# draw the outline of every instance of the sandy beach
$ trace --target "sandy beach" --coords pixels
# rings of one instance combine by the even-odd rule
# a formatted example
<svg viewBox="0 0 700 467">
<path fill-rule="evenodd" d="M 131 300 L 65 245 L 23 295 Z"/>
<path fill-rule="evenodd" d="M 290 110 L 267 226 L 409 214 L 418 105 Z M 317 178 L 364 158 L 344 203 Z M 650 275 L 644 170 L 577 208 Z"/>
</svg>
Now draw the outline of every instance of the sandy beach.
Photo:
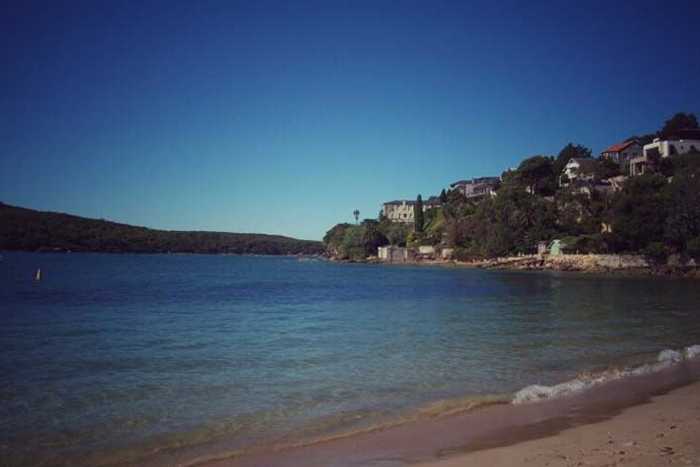
<svg viewBox="0 0 700 467">
<path fill-rule="evenodd" d="M 495 448 L 481 450 L 467 454 L 451 456 L 445 459 L 418 464 L 422 467 L 515 466 L 615 466 L 628 465 L 644 467 L 673 465 L 684 466 L 700 466 L 700 383 L 697 382 L 674 390 L 666 394 L 654 397 L 647 403 L 630 407 L 615 417 L 598 423 L 587 424 L 562 431 L 552 436 Z"/>
<path fill-rule="evenodd" d="M 432 418 L 391 428 L 294 448 L 255 453 L 249 456 L 214 459 L 202 458 L 200 463 L 212 467 L 266 467 L 388 466 L 395 467 L 413 465 L 425 467 L 510 466 L 602 466 L 627 465 L 651 466 L 668 465 L 700 465 L 700 361 L 694 359 L 653 372 L 614 380 L 573 395 L 544 401 L 519 404 L 500 404 L 452 416 Z"/>
</svg>

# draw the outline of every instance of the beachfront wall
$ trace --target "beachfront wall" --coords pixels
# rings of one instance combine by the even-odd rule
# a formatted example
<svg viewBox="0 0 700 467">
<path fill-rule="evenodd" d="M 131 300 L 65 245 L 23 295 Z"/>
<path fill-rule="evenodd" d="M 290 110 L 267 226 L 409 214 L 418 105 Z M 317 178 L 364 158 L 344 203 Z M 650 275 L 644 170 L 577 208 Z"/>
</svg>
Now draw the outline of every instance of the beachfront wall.
<svg viewBox="0 0 700 467">
<path fill-rule="evenodd" d="M 560 270 L 595 271 L 607 271 L 645 269 L 649 267 L 647 260 L 642 255 L 616 255 L 594 254 L 572 254 L 568 255 L 551 256 L 546 257 L 546 266 L 551 269 Z"/>
<path fill-rule="evenodd" d="M 378 255 L 379 260 L 386 262 L 393 263 L 403 263 L 407 262 L 410 258 L 409 252 L 407 248 L 389 245 L 390 246 L 383 246 L 378 248 Z"/>
<path fill-rule="evenodd" d="M 435 250 L 434 246 L 433 246 L 427 245 L 429 246 L 419 246 L 418 249 L 418 253 L 422 255 L 433 255 L 435 254 Z"/>
</svg>

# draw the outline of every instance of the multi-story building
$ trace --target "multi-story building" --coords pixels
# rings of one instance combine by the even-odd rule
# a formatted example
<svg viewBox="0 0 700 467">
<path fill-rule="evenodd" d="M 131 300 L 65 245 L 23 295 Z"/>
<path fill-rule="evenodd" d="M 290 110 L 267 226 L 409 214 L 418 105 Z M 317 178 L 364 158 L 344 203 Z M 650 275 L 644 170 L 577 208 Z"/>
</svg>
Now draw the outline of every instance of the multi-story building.
<svg viewBox="0 0 700 467">
<path fill-rule="evenodd" d="M 455 182 L 450 185 L 451 189 L 460 191 L 467 199 L 480 198 L 486 196 L 493 196 L 500 183 L 500 177 L 481 177 L 468 180 L 462 180 Z"/>
<path fill-rule="evenodd" d="M 652 143 L 644 145 L 642 154 L 634 158 L 630 159 L 630 176 L 641 175 L 645 173 L 649 164 L 650 160 L 658 160 L 676 155 L 680 155 L 690 153 L 700 153 L 700 130 L 689 129 L 687 130 L 678 130 L 674 132 L 666 134 L 663 138 L 655 138 Z"/>
<path fill-rule="evenodd" d="M 382 214 L 391 222 L 413 223 L 415 218 L 415 200 L 395 200 L 383 204 Z M 437 207 L 441 205 L 440 201 L 438 197 L 433 196 L 423 202 L 423 211 Z"/>
<path fill-rule="evenodd" d="M 619 163 L 624 163 L 633 158 L 641 155 L 643 150 L 642 145 L 636 140 L 631 140 L 615 144 L 604 150 L 601 154 L 601 158 L 606 158 Z"/>
</svg>

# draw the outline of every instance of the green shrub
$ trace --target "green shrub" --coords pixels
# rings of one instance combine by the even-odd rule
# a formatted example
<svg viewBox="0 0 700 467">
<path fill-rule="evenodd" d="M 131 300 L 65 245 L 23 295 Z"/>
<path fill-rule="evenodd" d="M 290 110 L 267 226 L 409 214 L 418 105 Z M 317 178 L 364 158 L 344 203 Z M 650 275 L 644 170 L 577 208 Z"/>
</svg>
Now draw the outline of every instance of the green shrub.
<svg viewBox="0 0 700 467">
<path fill-rule="evenodd" d="M 660 242 L 650 242 L 647 246 L 643 248 L 642 253 L 647 260 L 653 265 L 658 266 L 665 264 L 667 260 L 670 253 L 669 249 L 664 243 Z"/>
<path fill-rule="evenodd" d="M 687 242 L 687 248 L 686 253 L 697 262 L 700 261 L 700 237 L 695 237 Z"/>
</svg>

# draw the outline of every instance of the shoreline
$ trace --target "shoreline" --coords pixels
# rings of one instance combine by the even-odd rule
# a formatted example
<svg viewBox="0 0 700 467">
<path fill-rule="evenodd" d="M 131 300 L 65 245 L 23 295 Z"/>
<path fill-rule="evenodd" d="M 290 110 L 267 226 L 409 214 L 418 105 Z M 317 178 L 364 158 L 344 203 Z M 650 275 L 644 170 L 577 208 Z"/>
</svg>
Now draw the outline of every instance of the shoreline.
<svg viewBox="0 0 700 467">
<path fill-rule="evenodd" d="M 700 431 L 700 382 L 695 382 L 652 397 L 648 401 L 623 409 L 612 417 L 595 422 L 571 427 L 546 436 L 520 440 L 512 444 L 486 448 L 466 453 L 449 456 L 438 460 L 413 464 L 417 467 L 465 467 L 475 465 L 504 466 L 591 466 L 598 467 L 622 465 L 632 465 L 640 467 L 652 467 L 660 465 L 700 465 L 700 441 L 697 436 Z"/>
<path fill-rule="evenodd" d="M 516 271 L 542 271 L 624 276 L 651 276 L 677 278 L 700 278 L 700 268 L 696 266 L 667 265 L 656 267 L 651 265 L 640 255 L 584 254 L 566 254 L 555 257 L 535 255 L 528 255 L 468 261 L 433 259 L 416 259 L 399 262 L 382 261 L 373 257 L 362 261 L 352 260 L 339 260 L 328 257 L 329 261 L 352 264 L 373 264 L 399 266 L 429 266 L 454 267 L 489 270 Z"/>
<path fill-rule="evenodd" d="M 395 467 L 413 465 L 429 467 L 458 467 L 464 465 L 489 465 L 489 462 L 475 464 L 464 459 L 497 449 L 509 449 L 530 442 L 536 443 L 583 428 L 598 434 L 605 423 L 611 423 L 631 408 L 652 405 L 655 397 L 689 386 L 694 394 L 700 393 L 700 358 L 691 358 L 666 366 L 661 366 L 650 372 L 636 372 L 562 396 L 534 402 L 489 405 L 473 410 L 410 422 L 369 432 L 359 432 L 346 437 L 331 438 L 309 444 L 248 453 L 237 457 L 228 457 L 224 450 L 219 450 L 219 455 L 203 450 L 197 460 L 185 461 L 177 455 L 156 465 L 195 465 L 209 467 L 248 467 L 264 465 L 268 467 L 289 467 L 303 465 L 307 467 L 324 467 L 330 465 L 341 467 L 385 465 Z M 683 406 L 677 409 L 681 412 L 692 408 Z M 700 408 L 700 396 L 697 401 Z"/>
</svg>

